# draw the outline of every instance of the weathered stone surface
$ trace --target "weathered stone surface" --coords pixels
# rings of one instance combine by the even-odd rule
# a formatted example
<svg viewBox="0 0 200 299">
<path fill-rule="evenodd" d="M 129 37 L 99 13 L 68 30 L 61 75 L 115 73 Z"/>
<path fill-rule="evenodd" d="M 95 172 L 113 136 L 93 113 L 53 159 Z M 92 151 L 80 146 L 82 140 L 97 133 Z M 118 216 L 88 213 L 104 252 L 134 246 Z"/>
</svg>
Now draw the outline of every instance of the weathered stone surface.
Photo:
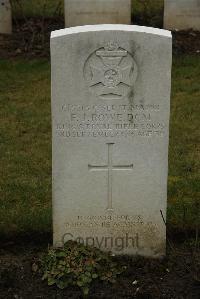
<svg viewBox="0 0 200 299">
<path fill-rule="evenodd" d="M 5 34 L 11 34 L 12 32 L 12 17 L 10 1 L 8 0 L 0 0 L 0 33 Z"/>
<path fill-rule="evenodd" d="M 131 24 L 131 0 L 123 0 L 123 6 L 121 0 L 65 0 L 65 26 L 68 27 L 84 25 L 101 24 Z"/>
<path fill-rule="evenodd" d="M 111 250 L 117 254 L 136 254 L 159 257 L 165 255 L 166 228 L 162 218 L 166 216 L 168 158 L 168 140 L 170 105 L 171 58 L 172 51 L 171 35 L 168 31 L 144 27 L 123 25 L 95 25 L 69 28 L 53 32 L 51 38 L 52 88 L 53 169 L 53 211 L 54 245 L 58 246 L 69 239 L 73 239 L 94 245 L 104 250 Z"/>
<path fill-rule="evenodd" d="M 192 29 L 196 30 L 200 30 L 200 0 L 165 0 L 164 15 L 164 28 L 174 30 L 176 29 L 181 30 Z"/>
</svg>

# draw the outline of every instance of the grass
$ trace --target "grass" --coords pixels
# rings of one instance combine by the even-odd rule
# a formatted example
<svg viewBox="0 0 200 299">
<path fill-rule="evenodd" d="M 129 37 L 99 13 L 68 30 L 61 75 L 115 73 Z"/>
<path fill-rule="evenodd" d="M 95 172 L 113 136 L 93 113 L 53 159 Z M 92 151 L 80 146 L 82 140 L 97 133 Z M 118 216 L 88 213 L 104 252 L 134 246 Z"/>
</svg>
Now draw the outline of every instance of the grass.
<svg viewBox="0 0 200 299">
<path fill-rule="evenodd" d="M 51 232 L 51 127 L 50 104 L 50 66 L 47 60 L 38 59 L 30 61 L 26 60 L 0 61 L 0 121 L 1 125 L 0 138 L 0 234 L 15 234 L 23 232 Z M 200 108 L 199 104 L 200 92 L 198 83 L 200 76 L 200 59 L 196 56 L 174 56 L 172 88 L 169 165 L 168 204 L 168 224 L 180 228 L 186 227 L 194 229 L 199 222 L 200 208 L 198 191 L 200 184 L 200 170 L 199 135 L 199 122 Z"/>
<path fill-rule="evenodd" d="M 2 172 L 0 179 L 0 230 L 6 232 L 18 232 L 30 230 L 48 230 L 51 226 L 51 157 L 50 92 L 50 75 L 49 64 L 46 60 L 8 62 L 4 61 L 0 63 L 0 99 L 1 107 L 0 111 L 1 119 L 0 147 L 1 151 L 0 168 Z"/>
<path fill-rule="evenodd" d="M 132 0 L 132 20 L 133 24 L 136 24 L 146 26 L 150 26 L 154 27 L 163 28 L 163 18 L 164 0 Z"/>
<path fill-rule="evenodd" d="M 199 148 L 200 142 L 199 125 L 200 103 L 199 105 L 200 91 L 199 85 L 200 73 L 200 58 L 195 56 L 181 56 L 174 59 L 174 63 L 172 77 L 172 90 L 171 113 L 169 164 L 169 182 L 168 187 L 169 209 L 169 219 L 172 224 L 187 227 L 193 227 L 198 224 L 200 228 L 200 194 L 199 190 L 200 184 L 200 155 Z"/>
</svg>

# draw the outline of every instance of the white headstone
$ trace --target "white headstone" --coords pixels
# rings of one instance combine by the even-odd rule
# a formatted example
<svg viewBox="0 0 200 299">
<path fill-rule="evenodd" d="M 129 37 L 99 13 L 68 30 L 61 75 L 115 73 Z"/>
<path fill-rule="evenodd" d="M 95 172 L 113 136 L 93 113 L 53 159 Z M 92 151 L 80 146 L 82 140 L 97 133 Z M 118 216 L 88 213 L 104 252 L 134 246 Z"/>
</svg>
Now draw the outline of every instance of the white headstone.
<svg viewBox="0 0 200 299">
<path fill-rule="evenodd" d="M 12 17 L 10 1 L 8 0 L 0 0 L 0 33 L 3 34 L 11 34 L 12 32 Z"/>
<path fill-rule="evenodd" d="M 65 0 L 65 26 L 68 27 L 85 25 L 100 24 L 131 24 L 131 0 L 123 0 L 123 6 L 121 0 Z"/>
<path fill-rule="evenodd" d="M 174 30 L 176 29 L 181 30 L 192 29 L 196 30 L 200 30 L 200 0 L 165 0 L 164 13 L 164 28 Z"/>
<path fill-rule="evenodd" d="M 52 92 L 53 165 L 53 209 L 54 245 L 59 246 L 67 240 L 72 239 L 101 248 L 103 250 L 111 250 L 117 254 L 139 254 L 149 256 L 161 256 L 165 255 L 166 229 L 163 219 L 166 215 L 168 156 L 168 146 L 170 103 L 170 90 L 172 45 L 171 32 L 163 30 L 144 27 L 124 25 L 95 25 L 69 28 L 53 32 L 51 36 Z"/>
</svg>

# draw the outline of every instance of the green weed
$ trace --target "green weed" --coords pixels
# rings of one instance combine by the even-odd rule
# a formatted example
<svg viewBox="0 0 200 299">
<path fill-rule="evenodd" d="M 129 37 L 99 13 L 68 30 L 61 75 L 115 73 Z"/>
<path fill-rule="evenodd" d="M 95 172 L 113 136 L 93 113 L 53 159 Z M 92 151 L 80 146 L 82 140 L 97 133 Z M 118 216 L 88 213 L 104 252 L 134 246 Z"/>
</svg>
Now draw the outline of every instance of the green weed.
<svg viewBox="0 0 200 299">
<path fill-rule="evenodd" d="M 71 241 L 67 241 L 62 248 L 50 249 L 47 255 L 45 255 L 42 261 L 43 276 L 43 280 L 47 280 L 49 286 L 54 285 L 61 289 L 63 289 L 69 286 L 76 286 L 80 287 L 84 295 L 87 296 L 89 292 L 90 286 L 93 281 L 97 279 L 111 283 L 115 283 L 117 276 L 123 272 L 124 268 L 119 266 L 113 261 L 109 253 L 104 253 L 98 249 Z"/>
</svg>

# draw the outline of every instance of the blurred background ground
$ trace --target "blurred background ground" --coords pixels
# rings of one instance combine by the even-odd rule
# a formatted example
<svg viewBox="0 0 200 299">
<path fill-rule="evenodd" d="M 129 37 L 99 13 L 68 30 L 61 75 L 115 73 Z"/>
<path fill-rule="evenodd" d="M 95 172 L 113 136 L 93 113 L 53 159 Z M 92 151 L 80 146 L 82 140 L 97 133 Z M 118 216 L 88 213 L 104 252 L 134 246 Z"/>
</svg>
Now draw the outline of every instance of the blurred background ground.
<svg viewBox="0 0 200 299">
<path fill-rule="evenodd" d="M 50 33 L 52 31 L 64 28 L 64 23 L 63 18 L 57 17 L 49 18 L 33 17 L 26 19 L 15 19 L 13 26 L 13 33 L 11 36 L 5 35 L 0 35 L 0 58 L 19 57 L 31 58 L 38 57 L 49 57 L 50 52 L 49 45 Z M 174 54 L 200 54 L 200 32 L 189 30 L 187 31 L 179 31 L 173 32 L 173 50 Z"/>
<path fill-rule="evenodd" d="M 43 57 L 49 57 L 49 39 L 51 31 L 64 28 L 64 15 L 63 0 L 12 0 L 13 14 L 13 34 L 10 36 L 6 36 L 0 35 L 0 57 L 4 58 L 11 57 L 29 57 L 29 58 L 38 56 Z M 132 23 L 137 25 L 150 26 L 159 28 L 163 28 L 163 22 L 164 4 L 163 0 L 133 0 L 132 11 Z M 192 30 L 187 31 L 175 31 L 173 34 L 173 48 L 175 53 L 200 54 L 200 33 Z"/>
</svg>

